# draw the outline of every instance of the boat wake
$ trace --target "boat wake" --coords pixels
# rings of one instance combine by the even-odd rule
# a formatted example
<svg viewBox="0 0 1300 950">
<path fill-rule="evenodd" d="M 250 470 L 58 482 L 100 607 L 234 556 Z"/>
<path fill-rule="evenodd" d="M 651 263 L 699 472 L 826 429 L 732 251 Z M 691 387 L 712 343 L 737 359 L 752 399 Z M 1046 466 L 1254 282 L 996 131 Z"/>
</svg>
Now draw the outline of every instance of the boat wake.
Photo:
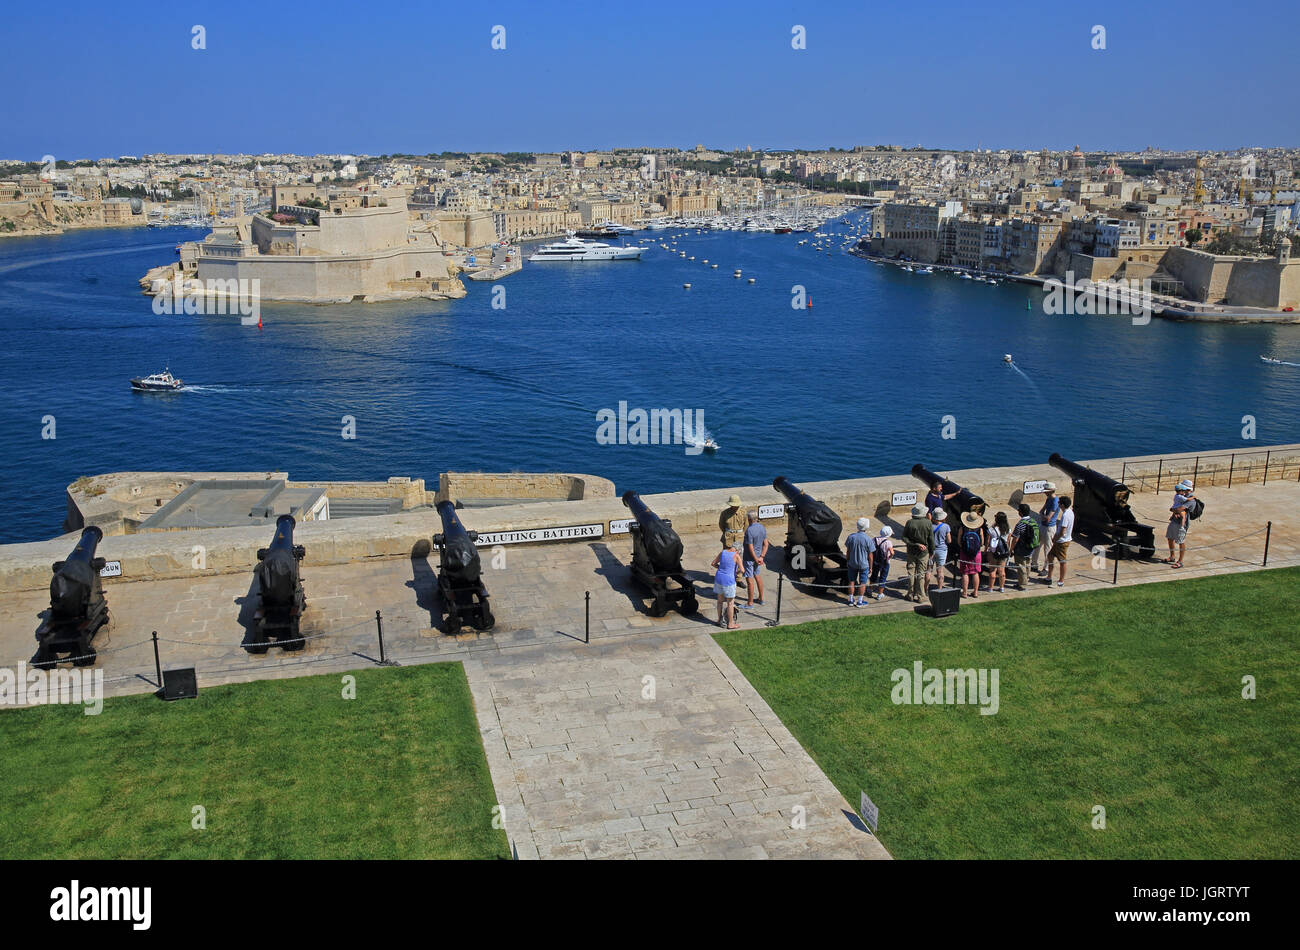
<svg viewBox="0 0 1300 950">
<path fill-rule="evenodd" d="M 1007 361 L 1007 365 L 1023 378 L 1029 384 L 1035 395 L 1041 399 L 1042 395 L 1039 389 L 1031 378 L 1012 361 Z"/>
<path fill-rule="evenodd" d="M 1261 356 L 1261 360 L 1266 363 L 1274 365 L 1280 365 L 1296 367 L 1300 367 L 1300 363 L 1265 357 Z"/>
</svg>

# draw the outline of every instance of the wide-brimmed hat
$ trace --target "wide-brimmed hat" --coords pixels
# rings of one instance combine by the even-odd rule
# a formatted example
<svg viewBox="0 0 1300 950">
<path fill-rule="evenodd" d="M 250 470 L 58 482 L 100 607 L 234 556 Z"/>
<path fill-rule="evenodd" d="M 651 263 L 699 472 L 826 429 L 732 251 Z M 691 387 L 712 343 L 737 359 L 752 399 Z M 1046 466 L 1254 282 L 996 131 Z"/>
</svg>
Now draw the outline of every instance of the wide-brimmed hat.
<svg viewBox="0 0 1300 950">
<path fill-rule="evenodd" d="M 973 529 L 977 529 L 981 527 L 985 524 L 985 519 L 979 515 L 972 512 L 966 512 L 961 515 L 961 522 L 967 527 Z"/>
<path fill-rule="evenodd" d="M 1052 481 L 1047 481 L 1044 485 L 1044 491 L 1049 492 L 1054 492 L 1057 490 L 1057 486 Z"/>
<path fill-rule="evenodd" d="M 945 510 L 941 508 L 936 508 L 931 511 L 931 516 L 941 521 L 947 519 L 947 514 Z"/>
<path fill-rule="evenodd" d="M 1193 490 L 1193 484 L 1188 480 L 1183 480 L 1178 483 L 1175 490 L 1182 490 L 1189 491 Z"/>
<path fill-rule="evenodd" d="M 739 508 L 743 504 L 738 494 L 733 493 L 728 499 L 727 502 L 728 507 Z"/>
<path fill-rule="evenodd" d="M 921 517 L 926 514 L 925 510 L 922 506 L 918 505 L 911 508 L 911 513 L 913 517 Z"/>
</svg>

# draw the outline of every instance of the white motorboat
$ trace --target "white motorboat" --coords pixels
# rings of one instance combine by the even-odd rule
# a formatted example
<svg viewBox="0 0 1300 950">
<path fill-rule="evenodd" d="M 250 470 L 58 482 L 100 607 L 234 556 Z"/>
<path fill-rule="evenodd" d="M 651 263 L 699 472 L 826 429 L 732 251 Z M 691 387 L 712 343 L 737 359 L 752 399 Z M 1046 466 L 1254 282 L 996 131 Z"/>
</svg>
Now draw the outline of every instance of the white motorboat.
<svg viewBox="0 0 1300 950">
<path fill-rule="evenodd" d="M 163 372 L 131 379 L 132 389 L 136 391 L 155 392 L 177 391 L 183 387 L 183 381 L 171 375 L 166 367 Z"/>
<path fill-rule="evenodd" d="M 639 260 L 646 247 L 636 247 L 614 246 L 600 242 L 590 241 L 575 237 L 542 246 L 527 259 L 531 262 L 561 261 Z"/>
</svg>

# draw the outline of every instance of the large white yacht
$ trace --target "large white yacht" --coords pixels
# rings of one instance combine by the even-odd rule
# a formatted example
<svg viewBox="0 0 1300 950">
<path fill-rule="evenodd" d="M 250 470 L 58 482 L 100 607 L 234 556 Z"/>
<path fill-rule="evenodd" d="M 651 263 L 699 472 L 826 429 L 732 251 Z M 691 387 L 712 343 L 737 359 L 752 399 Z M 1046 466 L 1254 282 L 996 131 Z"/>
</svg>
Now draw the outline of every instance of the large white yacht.
<svg viewBox="0 0 1300 950">
<path fill-rule="evenodd" d="M 527 258 L 531 262 L 554 261 L 638 260 L 646 248 L 638 247 L 616 246 L 570 236 L 565 240 L 544 245 Z"/>
</svg>

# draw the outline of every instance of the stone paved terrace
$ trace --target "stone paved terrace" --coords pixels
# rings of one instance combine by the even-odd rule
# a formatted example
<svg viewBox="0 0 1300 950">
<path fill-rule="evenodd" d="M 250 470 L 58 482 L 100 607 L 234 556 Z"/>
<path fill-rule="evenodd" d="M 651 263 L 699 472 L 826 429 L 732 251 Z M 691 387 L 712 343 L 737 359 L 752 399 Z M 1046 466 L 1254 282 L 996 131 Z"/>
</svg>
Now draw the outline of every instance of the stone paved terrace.
<svg viewBox="0 0 1300 950">
<path fill-rule="evenodd" d="M 196 666 L 200 685 L 341 671 L 371 665 L 378 656 L 374 612 L 382 609 L 388 656 L 404 663 L 464 660 L 494 781 L 519 857 L 885 857 L 885 850 L 857 824 L 847 804 L 715 643 L 707 616 L 650 618 L 627 573 L 631 542 L 622 534 L 593 542 L 506 548 L 506 570 L 485 570 L 498 623 L 491 633 L 447 637 L 433 627 L 434 565 L 419 559 L 375 559 L 352 564 L 313 565 L 310 546 L 302 568 L 309 606 L 303 633 L 313 638 L 299 654 L 248 655 L 239 646 L 249 614 L 252 573 L 137 582 L 106 581 L 112 624 L 96 641 L 110 694 L 154 689 L 150 630 L 160 632 L 163 668 Z M 1200 490 L 1208 511 L 1193 527 L 1186 569 L 1123 561 L 1120 584 L 1143 583 L 1257 569 L 1263 553 L 1263 523 L 1273 520 L 1269 567 L 1300 565 L 1300 483 L 1271 481 Z M 0 666 L 30 658 L 47 592 L 8 592 L 0 603 Z M 786 583 L 781 624 L 846 615 L 843 596 L 799 590 Z M 689 572 L 704 586 L 717 533 L 684 533 Z M 1084 555 L 1073 561 L 1067 590 L 1110 587 L 1111 566 L 1095 571 Z M 1170 495 L 1135 495 L 1133 507 L 1149 524 L 1162 525 Z M 775 614 L 771 588 L 765 607 L 741 615 L 742 625 L 759 637 Z M 857 614 L 913 609 L 895 594 Z M 780 563 L 784 530 L 769 522 L 772 569 Z M 584 644 L 584 595 L 591 591 L 591 643 Z M 1050 596 L 1057 590 L 1037 585 L 1028 591 L 989 598 Z M 806 829 L 790 827 L 796 804 L 806 809 Z M 655 698 L 641 698 L 646 676 L 655 677 Z"/>
</svg>

